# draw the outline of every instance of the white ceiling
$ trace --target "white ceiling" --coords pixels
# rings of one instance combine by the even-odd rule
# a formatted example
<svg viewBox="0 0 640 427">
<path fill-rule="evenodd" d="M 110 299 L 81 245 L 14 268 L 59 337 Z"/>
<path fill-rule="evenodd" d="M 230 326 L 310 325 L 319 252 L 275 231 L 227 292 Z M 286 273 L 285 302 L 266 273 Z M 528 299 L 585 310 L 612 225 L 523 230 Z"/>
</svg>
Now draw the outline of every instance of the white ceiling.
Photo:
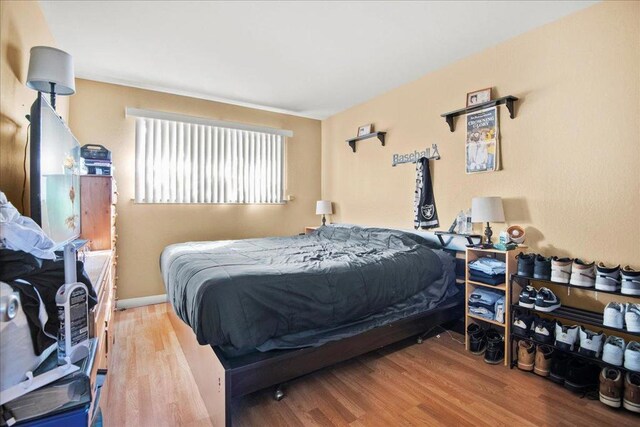
<svg viewBox="0 0 640 427">
<path fill-rule="evenodd" d="M 41 1 L 42 8 L 59 47 L 74 55 L 77 77 L 227 102 L 314 118 L 324 118 L 367 100 L 462 58 L 595 3 L 591 1 L 550 1 L 326 2 L 302 2 L 86 1 Z"/>
</svg>

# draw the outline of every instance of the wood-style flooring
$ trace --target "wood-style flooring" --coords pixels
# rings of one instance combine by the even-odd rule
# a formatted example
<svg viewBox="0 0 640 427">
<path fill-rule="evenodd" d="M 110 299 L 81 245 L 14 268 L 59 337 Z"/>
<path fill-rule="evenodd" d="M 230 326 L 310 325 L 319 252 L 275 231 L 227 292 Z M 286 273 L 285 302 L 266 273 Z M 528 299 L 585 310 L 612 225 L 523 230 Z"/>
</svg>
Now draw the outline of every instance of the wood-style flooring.
<svg viewBox="0 0 640 427">
<path fill-rule="evenodd" d="M 610 409 L 598 401 L 580 397 L 551 382 L 531 374 L 499 365 L 493 366 L 464 351 L 464 347 L 452 338 L 462 341 L 463 337 L 455 333 L 451 336 L 443 331 L 439 337 L 431 337 L 422 344 L 405 344 L 366 355 L 293 381 L 285 386 L 286 396 L 280 403 L 272 399 L 273 390 L 264 390 L 234 402 L 234 426 L 420 426 L 451 425 L 460 426 L 499 425 L 536 426 L 547 425 L 640 426 L 640 417 L 623 410 Z M 101 404 L 106 427 L 135 426 L 211 426 L 205 407 L 166 313 L 168 305 L 161 304 L 116 312 L 116 344 L 110 354 L 109 376 Z"/>
</svg>

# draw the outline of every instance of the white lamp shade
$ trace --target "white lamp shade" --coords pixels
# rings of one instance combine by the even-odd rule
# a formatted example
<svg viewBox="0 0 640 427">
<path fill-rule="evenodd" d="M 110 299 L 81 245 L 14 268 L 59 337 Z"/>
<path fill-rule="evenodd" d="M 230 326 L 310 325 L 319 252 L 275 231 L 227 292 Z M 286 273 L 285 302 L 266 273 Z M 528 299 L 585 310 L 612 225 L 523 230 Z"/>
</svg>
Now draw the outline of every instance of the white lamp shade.
<svg viewBox="0 0 640 427">
<path fill-rule="evenodd" d="M 316 202 L 316 214 L 319 215 L 327 214 L 331 214 L 333 213 L 332 209 L 332 205 L 331 201 L 321 200 Z"/>
<path fill-rule="evenodd" d="M 477 197 L 472 199 L 472 222 L 476 223 L 481 222 L 505 222 L 502 200 L 500 197 Z"/>
<path fill-rule="evenodd" d="M 72 56 L 61 50 L 52 47 L 42 46 L 31 47 L 27 80 L 26 84 L 29 88 L 46 93 L 51 93 L 51 83 L 55 83 L 54 92 L 60 95 L 71 95 L 75 93 L 75 82 L 73 62 Z"/>
</svg>

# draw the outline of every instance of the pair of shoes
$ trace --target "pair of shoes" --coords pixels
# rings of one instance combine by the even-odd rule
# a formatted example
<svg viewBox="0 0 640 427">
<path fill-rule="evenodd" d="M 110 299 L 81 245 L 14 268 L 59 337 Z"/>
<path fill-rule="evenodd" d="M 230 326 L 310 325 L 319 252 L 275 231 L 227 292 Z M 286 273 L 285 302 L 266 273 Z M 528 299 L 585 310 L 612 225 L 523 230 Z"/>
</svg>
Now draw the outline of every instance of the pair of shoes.
<svg viewBox="0 0 640 427">
<path fill-rule="evenodd" d="M 621 269 L 619 265 L 613 267 L 609 267 L 600 262 L 596 268 L 597 273 L 596 277 L 595 288 L 598 290 L 602 290 L 612 292 L 620 291 L 622 294 L 629 295 L 640 295 L 640 270 L 635 270 L 628 265 L 627 265 Z"/>
<path fill-rule="evenodd" d="M 640 343 L 631 340 L 625 347 L 625 342 L 623 338 L 613 336 L 609 336 L 606 340 L 604 344 L 602 359 L 603 361 L 616 366 L 623 366 L 629 370 L 640 372 Z"/>
<path fill-rule="evenodd" d="M 534 308 L 539 311 L 544 312 L 550 312 L 560 307 L 561 305 L 560 301 L 550 289 L 543 287 L 537 290 L 528 284 L 520 293 L 518 305 L 528 308 Z"/>
<path fill-rule="evenodd" d="M 566 369 L 564 379 L 564 386 L 570 391 L 583 394 L 597 389 L 600 370 L 599 366 L 595 364 L 578 357 L 572 357 L 570 356 L 566 362 Z M 562 373 L 558 374 L 556 371 L 556 377 L 561 377 Z"/>
<path fill-rule="evenodd" d="M 487 330 L 483 329 L 480 325 L 474 323 L 467 326 L 467 334 L 469 338 L 469 349 L 472 354 L 479 355 L 484 354 L 484 362 L 491 364 L 498 364 L 504 360 L 504 337 L 494 329 L 490 328 Z"/>
<path fill-rule="evenodd" d="M 547 258 L 542 255 L 533 253 L 527 254 L 521 252 L 515 257 L 518 259 L 517 268 L 517 274 L 521 276 L 532 277 L 536 279 L 547 280 L 551 280 L 551 258 Z"/>
<path fill-rule="evenodd" d="M 513 315 L 513 321 L 512 325 L 514 333 L 522 337 L 531 337 L 537 341 L 546 344 L 552 345 L 554 341 L 554 332 L 556 321 L 553 319 L 540 318 L 537 314 L 529 314 L 521 310 L 515 309 Z"/>
<path fill-rule="evenodd" d="M 557 282 L 574 285 L 580 287 L 594 287 L 595 283 L 595 262 L 588 263 L 578 259 L 552 257 L 551 262 L 551 280 Z"/>
<path fill-rule="evenodd" d="M 627 295 L 640 295 L 640 270 L 636 270 L 632 268 L 628 265 L 627 265 L 620 270 L 621 278 L 621 293 Z"/>
<path fill-rule="evenodd" d="M 533 342 L 525 340 L 520 340 L 518 343 L 518 360 L 517 365 L 519 369 L 526 371 L 532 371 L 538 375 L 546 377 L 550 375 L 550 369 L 552 357 L 554 350 L 553 348 L 547 345 L 539 345 L 535 346 Z"/>
<path fill-rule="evenodd" d="M 603 325 L 619 329 L 624 329 L 625 325 L 628 332 L 640 332 L 640 304 L 632 303 L 623 304 L 616 302 L 610 302 L 605 307 L 603 315 L 604 320 Z"/>
<path fill-rule="evenodd" d="M 640 413 L 640 374 L 628 372 L 625 376 L 619 369 L 605 367 L 601 370 L 599 378 L 600 385 L 599 390 L 599 397 L 601 402 L 606 405 L 617 408 L 623 406 L 628 410 L 633 412 Z M 624 389 L 624 398 L 623 395 L 623 387 Z"/>
<path fill-rule="evenodd" d="M 555 325 L 555 346 L 566 351 L 573 351 L 577 343 L 579 353 L 585 356 L 599 358 L 606 337 L 602 331 L 598 333 L 589 330 L 577 325 L 570 326 L 564 325 L 558 321 Z"/>
</svg>

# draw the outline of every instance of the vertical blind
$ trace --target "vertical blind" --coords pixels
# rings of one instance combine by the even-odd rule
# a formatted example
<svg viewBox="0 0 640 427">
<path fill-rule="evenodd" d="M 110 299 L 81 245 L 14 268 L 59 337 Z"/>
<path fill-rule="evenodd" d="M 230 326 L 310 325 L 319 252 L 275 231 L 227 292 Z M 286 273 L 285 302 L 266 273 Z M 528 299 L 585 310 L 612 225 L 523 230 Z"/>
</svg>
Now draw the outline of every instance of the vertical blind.
<svg viewBox="0 0 640 427">
<path fill-rule="evenodd" d="M 283 199 L 284 155 L 284 136 L 271 133 L 151 118 L 137 117 L 136 122 L 136 137 L 135 200 L 139 203 L 281 203 Z"/>
</svg>

